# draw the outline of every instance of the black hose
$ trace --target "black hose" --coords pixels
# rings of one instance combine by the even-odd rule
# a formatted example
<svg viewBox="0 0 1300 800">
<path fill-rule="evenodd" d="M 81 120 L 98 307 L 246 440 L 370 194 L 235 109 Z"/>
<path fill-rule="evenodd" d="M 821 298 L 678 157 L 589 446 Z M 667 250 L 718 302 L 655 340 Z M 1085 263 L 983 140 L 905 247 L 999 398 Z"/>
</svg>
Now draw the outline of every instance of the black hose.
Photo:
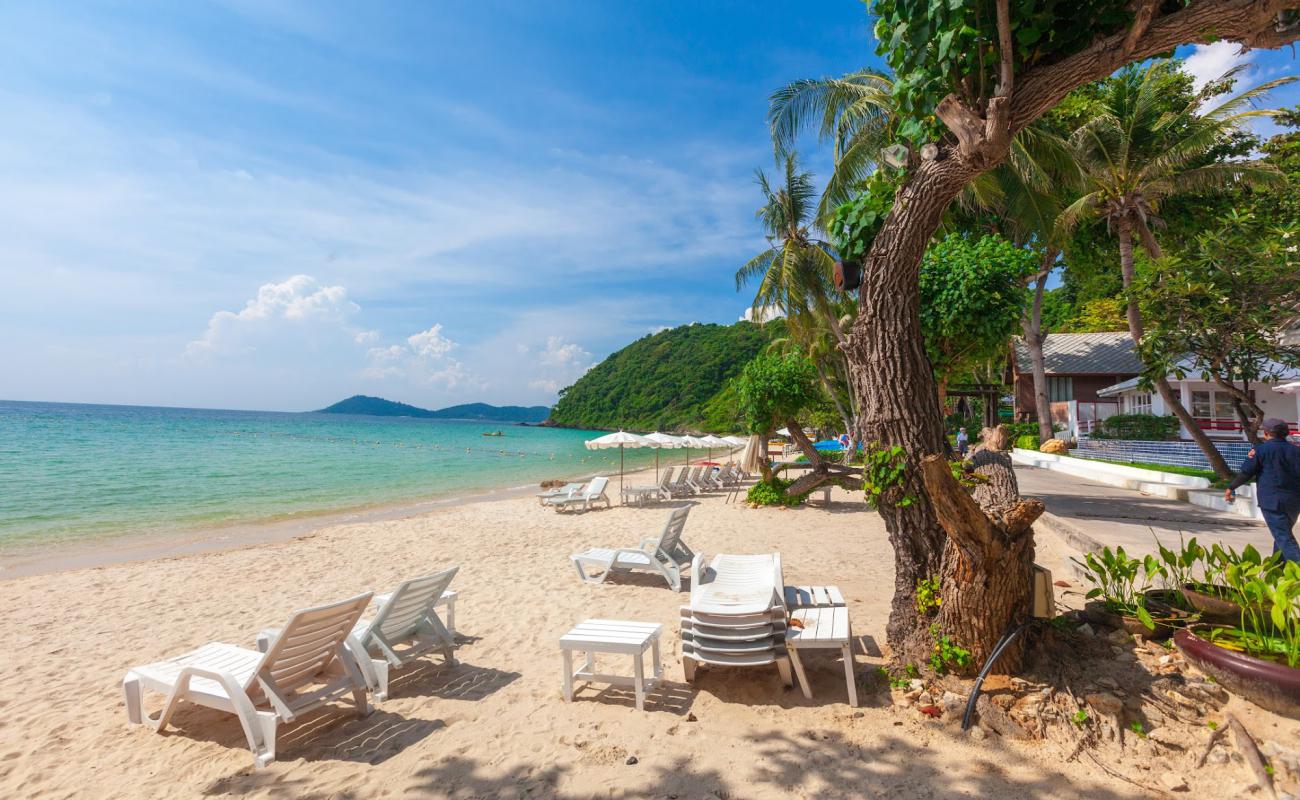
<svg viewBox="0 0 1300 800">
<path fill-rule="evenodd" d="M 1031 624 L 1031 620 L 1008 630 L 996 644 L 978 675 L 972 688 L 962 720 L 961 731 L 969 730 L 971 719 L 983 681 L 1004 650 L 1008 647 L 1023 630 Z"/>
</svg>

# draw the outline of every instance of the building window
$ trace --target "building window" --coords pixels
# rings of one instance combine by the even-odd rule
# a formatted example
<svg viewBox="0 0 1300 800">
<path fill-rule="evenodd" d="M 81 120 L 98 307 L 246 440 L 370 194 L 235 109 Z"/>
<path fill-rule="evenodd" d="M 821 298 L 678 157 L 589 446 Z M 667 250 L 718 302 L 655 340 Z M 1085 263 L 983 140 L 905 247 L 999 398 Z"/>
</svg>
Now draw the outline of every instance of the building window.
<svg viewBox="0 0 1300 800">
<path fill-rule="evenodd" d="M 1072 382 L 1072 377 L 1053 377 L 1047 377 L 1049 402 L 1061 402 L 1074 400 Z"/>
<path fill-rule="evenodd" d="M 1191 412 L 1193 417 L 1199 419 L 1213 419 L 1213 406 L 1212 401 L 1213 393 L 1209 391 L 1191 391 Z"/>
<path fill-rule="evenodd" d="M 1149 393 L 1138 393 L 1128 396 L 1128 413 L 1135 414 L 1151 414 L 1152 410 L 1152 395 Z"/>
</svg>

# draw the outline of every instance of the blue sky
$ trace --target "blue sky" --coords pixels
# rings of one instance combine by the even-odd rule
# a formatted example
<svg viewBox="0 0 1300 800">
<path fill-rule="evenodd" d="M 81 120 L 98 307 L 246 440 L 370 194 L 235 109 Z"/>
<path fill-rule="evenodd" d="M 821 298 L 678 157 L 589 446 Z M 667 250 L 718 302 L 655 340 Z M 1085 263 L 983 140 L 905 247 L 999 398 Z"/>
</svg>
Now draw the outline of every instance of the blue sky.
<svg viewBox="0 0 1300 800">
<path fill-rule="evenodd" d="M 763 121 L 768 93 L 793 78 L 838 74 L 875 62 L 864 7 L 856 0 L 803 3 L 327 3 L 232 0 L 215 3 L 73 3 L 10 5 L 0 34 L 0 268 L 0 398 L 301 410 L 362 391 L 431 407 L 466 401 L 550 403 L 558 390 L 615 348 L 665 325 L 735 321 L 748 302 L 731 283 L 735 268 L 762 247 L 751 172 L 772 162 Z M 1289 52 L 1254 55 L 1260 77 L 1296 70 Z M 1206 51 L 1200 61 L 1210 71 L 1234 56 Z M 824 154 L 807 160 L 824 174 Z"/>
</svg>

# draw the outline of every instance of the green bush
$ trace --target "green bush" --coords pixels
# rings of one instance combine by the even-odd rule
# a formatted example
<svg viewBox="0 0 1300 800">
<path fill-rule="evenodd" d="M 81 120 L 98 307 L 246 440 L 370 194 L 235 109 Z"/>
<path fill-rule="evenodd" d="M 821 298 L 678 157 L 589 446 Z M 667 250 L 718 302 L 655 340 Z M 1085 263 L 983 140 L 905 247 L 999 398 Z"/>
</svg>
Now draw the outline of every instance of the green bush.
<svg viewBox="0 0 1300 800">
<path fill-rule="evenodd" d="M 1179 430 L 1179 421 L 1174 416 L 1160 416 L 1149 414 L 1118 414 L 1100 421 L 1092 434 L 1093 438 L 1101 439 L 1158 441 L 1175 438 Z"/>
<path fill-rule="evenodd" d="M 1015 443 L 1015 447 L 1028 450 L 1039 450 L 1040 444 L 1038 434 L 1036 433 L 1022 435 L 1016 438 Z"/>
<path fill-rule="evenodd" d="M 748 502 L 766 506 L 782 505 L 792 507 L 802 504 L 807 498 L 807 493 L 791 497 L 786 495 L 785 491 L 793 482 L 774 476 L 771 482 L 759 481 L 748 490 L 747 497 Z"/>
<path fill-rule="evenodd" d="M 1036 439 L 1039 434 L 1039 426 L 1037 422 L 1009 422 L 1004 424 L 1009 436 L 1012 440 L 1019 440 L 1022 436 L 1033 435 Z"/>
</svg>

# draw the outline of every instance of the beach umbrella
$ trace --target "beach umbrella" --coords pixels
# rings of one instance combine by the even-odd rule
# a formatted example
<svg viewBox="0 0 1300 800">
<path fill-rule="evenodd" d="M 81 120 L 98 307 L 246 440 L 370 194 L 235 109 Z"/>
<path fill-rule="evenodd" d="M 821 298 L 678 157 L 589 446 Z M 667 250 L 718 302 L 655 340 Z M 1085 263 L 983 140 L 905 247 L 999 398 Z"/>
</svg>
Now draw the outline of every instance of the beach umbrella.
<svg viewBox="0 0 1300 800">
<path fill-rule="evenodd" d="M 706 444 L 709 449 L 708 457 L 711 461 L 711 450 L 715 447 L 727 447 L 729 443 L 721 437 L 711 434 L 706 434 L 702 439 Z"/>
<path fill-rule="evenodd" d="M 689 448 L 704 449 L 707 445 L 702 438 L 687 434 L 680 437 L 684 447 L 687 448 L 686 464 L 689 464 Z"/>
<path fill-rule="evenodd" d="M 609 434 L 585 442 L 585 446 L 590 450 L 603 449 L 618 447 L 620 452 L 620 495 L 622 494 L 624 465 L 624 447 L 658 447 L 657 443 L 647 437 L 625 432 L 621 430 L 616 433 Z"/>
<path fill-rule="evenodd" d="M 657 448 L 674 448 L 683 446 L 679 437 L 674 436 L 656 431 L 643 437 L 658 443 Z M 659 453 L 656 449 L 655 476 L 656 483 L 658 482 L 659 462 Z"/>
<path fill-rule="evenodd" d="M 729 444 L 729 463 L 734 463 L 735 452 L 737 448 L 744 448 L 748 442 L 746 438 L 732 435 L 732 436 L 720 437 Z"/>
</svg>

